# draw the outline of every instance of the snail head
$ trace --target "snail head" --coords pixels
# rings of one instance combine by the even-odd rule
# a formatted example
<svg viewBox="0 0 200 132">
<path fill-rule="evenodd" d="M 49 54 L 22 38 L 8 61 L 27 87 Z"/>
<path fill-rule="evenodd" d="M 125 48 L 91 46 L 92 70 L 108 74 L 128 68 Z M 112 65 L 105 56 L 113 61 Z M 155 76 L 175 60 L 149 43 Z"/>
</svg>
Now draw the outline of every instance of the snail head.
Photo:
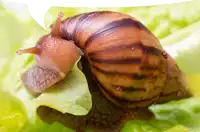
<svg viewBox="0 0 200 132">
<path fill-rule="evenodd" d="M 36 64 L 30 69 L 24 73 L 22 74 L 21 79 L 23 83 L 28 89 L 33 89 L 31 90 L 32 92 L 34 88 L 36 92 L 41 92 L 43 91 L 60 80 L 63 79 L 70 70 L 72 66 L 79 58 L 82 53 L 78 47 L 71 41 L 66 40 L 60 37 L 60 26 L 62 19 L 62 13 L 59 13 L 55 24 L 53 25 L 52 30 L 49 34 L 42 36 L 34 47 L 32 47 L 24 49 L 17 50 L 16 54 L 23 54 L 27 53 L 32 54 L 35 56 Z"/>
</svg>

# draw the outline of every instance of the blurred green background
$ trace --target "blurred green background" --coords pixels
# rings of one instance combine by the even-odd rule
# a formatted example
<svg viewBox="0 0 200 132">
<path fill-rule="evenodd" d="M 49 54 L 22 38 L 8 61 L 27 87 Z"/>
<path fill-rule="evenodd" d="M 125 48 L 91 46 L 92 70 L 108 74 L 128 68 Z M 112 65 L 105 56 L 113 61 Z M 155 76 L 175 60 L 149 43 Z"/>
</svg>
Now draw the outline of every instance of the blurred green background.
<svg viewBox="0 0 200 132">
<path fill-rule="evenodd" d="M 200 63 L 199 59 L 200 55 L 200 0 L 193 0 L 195 1 L 176 4 L 142 7 L 116 8 L 77 8 L 51 7 L 45 15 L 45 24 L 48 28 L 50 24 L 55 21 L 58 12 L 63 12 L 65 17 L 73 16 L 80 13 L 97 10 L 108 10 L 117 11 L 129 14 L 136 18 L 146 25 L 160 40 L 162 45 L 173 55 L 174 55 L 174 50 L 178 50 L 178 55 L 174 56 L 177 61 L 178 64 L 186 74 L 187 80 L 196 97 L 191 99 L 170 102 L 162 105 L 157 105 L 150 107 L 156 115 L 156 119 L 149 121 L 131 121 L 127 122 L 122 130 L 124 132 L 178 132 L 176 131 L 185 132 L 187 131 L 196 132 L 200 131 L 200 101 L 198 97 L 200 94 Z M 16 57 L 15 53 L 17 49 L 32 46 L 35 44 L 39 37 L 48 32 L 42 28 L 32 19 L 26 6 L 27 5 L 11 2 L 0 2 L 0 70 L 0 132 L 48 132 L 71 132 L 72 130 L 68 129 L 57 123 L 50 125 L 43 122 L 36 116 L 32 110 L 31 97 L 22 90 L 18 90 L 19 80 L 19 71 L 23 71 L 22 66 L 29 61 L 27 56 Z"/>
</svg>

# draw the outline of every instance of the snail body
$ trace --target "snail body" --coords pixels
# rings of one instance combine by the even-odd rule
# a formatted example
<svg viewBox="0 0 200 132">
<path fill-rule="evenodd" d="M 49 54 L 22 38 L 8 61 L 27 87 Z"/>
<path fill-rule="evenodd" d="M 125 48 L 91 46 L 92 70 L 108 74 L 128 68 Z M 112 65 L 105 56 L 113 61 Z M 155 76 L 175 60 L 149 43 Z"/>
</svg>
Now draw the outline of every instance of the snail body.
<svg viewBox="0 0 200 132">
<path fill-rule="evenodd" d="M 108 100 L 120 107 L 127 108 L 146 107 L 154 103 L 158 103 L 162 97 L 163 102 L 187 96 L 187 92 L 180 93 L 181 90 L 186 92 L 185 86 L 182 82 L 182 73 L 174 61 L 164 50 L 155 36 L 140 22 L 131 16 L 117 12 L 105 11 L 98 11 L 96 12 L 92 12 L 80 14 L 63 20 L 61 16 L 58 16 L 57 21 L 52 27 L 52 32 L 49 34 L 42 37 L 34 48 L 28 51 L 27 49 L 18 51 L 19 53 L 26 52 L 32 53 L 36 55 L 37 65 L 45 69 L 49 69 L 56 72 L 47 72 L 46 74 L 52 74 L 60 77 L 55 78 L 51 78 L 51 80 L 47 82 L 50 85 L 44 85 L 40 88 L 40 83 L 36 86 L 34 84 L 37 93 L 42 92 L 52 85 L 61 80 L 62 80 L 69 71 L 71 66 L 77 61 L 79 56 L 84 56 L 88 61 L 93 75 L 101 91 Z M 23 75 L 22 79 L 27 88 L 33 90 L 30 79 L 27 81 L 28 73 Z M 173 81 L 175 78 L 180 78 L 178 82 Z M 169 72 L 172 68 L 174 72 Z"/>
</svg>

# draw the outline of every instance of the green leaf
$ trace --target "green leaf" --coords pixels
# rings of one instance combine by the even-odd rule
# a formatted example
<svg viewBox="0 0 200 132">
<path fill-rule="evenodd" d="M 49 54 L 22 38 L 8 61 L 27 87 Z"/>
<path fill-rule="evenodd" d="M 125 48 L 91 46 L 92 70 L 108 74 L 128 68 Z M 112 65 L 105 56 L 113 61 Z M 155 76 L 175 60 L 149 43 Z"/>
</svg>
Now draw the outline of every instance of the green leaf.
<svg viewBox="0 0 200 132">
<path fill-rule="evenodd" d="M 187 128 L 180 125 L 179 125 L 177 126 L 176 126 L 170 129 L 165 131 L 166 132 L 175 132 L 179 131 L 184 132 L 189 132 Z"/>
<path fill-rule="evenodd" d="M 129 121 L 129 122 L 125 124 L 125 125 L 121 131 L 122 132 L 160 132 L 160 130 L 154 127 L 150 124 L 149 124 L 145 121 Z"/>
<path fill-rule="evenodd" d="M 21 105 L 17 99 L 18 98 L 16 98 L 12 96 L 8 93 L 6 92 L 0 91 L 0 105 L 1 103 L 0 112 L 0 130 L 1 132 L 16 131 L 20 130 L 22 128 L 26 121 L 26 115 L 24 110 L 21 106 Z"/>
<path fill-rule="evenodd" d="M 200 64 L 197 58 L 200 57 L 200 53 L 198 52 L 200 49 L 200 38 L 198 37 L 200 33 L 200 29 L 199 31 L 200 25 L 198 25 L 197 27 L 196 25 L 196 30 L 191 30 L 191 33 L 188 35 L 182 40 L 178 42 L 173 44 L 173 43 L 164 47 L 170 55 L 175 58 L 178 64 L 181 68 L 186 74 L 191 73 L 199 73 L 200 71 L 199 67 L 200 65 Z M 195 65 L 191 65 L 191 63 L 195 63 Z"/>
<path fill-rule="evenodd" d="M 49 90 L 48 90 L 38 97 L 36 99 L 36 105 L 39 106 L 49 106 L 47 107 L 53 108 L 63 113 L 69 113 L 75 115 L 86 115 L 89 111 L 91 108 L 92 103 L 91 98 L 91 96 L 88 88 L 87 81 L 83 73 L 79 70 L 77 66 L 75 65 L 71 72 L 69 72 L 65 80 L 55 85 Z"/>
<path fill-rule="evenodd" d="M 20 47 L 20 43 L 22 42 L 23 38 L 24 38 L 28 37 L 29 33 L 29 31 L 26 27 L 26 25 L 22 25 L 19 21 L 8 12 L 3 11 L 5 12 L 1 13 L 0 28 L 0 34 L 1 48 L 4 50 L 1 50 L 0 55 L 0 57 L 8 57 L 14 54 L 15 53 L 14 51 L 15 49 Z M 19 32 L 19 31 L 24 31 L 20 33 Z M 9 15 L 11 17 L 6 17 Z M 10 26 L 5 26 L 5 25 L 9 25 Z M 10 39 L 11 38 L 13 39 Z"/>
<path fill-rule="evenodd" d="M 198 30 L 198 29 L 200 26 L 200 18 L 199 21 L 196 22 L 190 25 L 185 27 L 179 31 L 177 32 L 173 32 L 175 33 L 171 34 L 164 38 L 160 40 L 162 45 L 165 46 L 174 44 L 181 41 L 182 40 L 192 33 L 194 33 L 192 32 Z"/>
</svg>

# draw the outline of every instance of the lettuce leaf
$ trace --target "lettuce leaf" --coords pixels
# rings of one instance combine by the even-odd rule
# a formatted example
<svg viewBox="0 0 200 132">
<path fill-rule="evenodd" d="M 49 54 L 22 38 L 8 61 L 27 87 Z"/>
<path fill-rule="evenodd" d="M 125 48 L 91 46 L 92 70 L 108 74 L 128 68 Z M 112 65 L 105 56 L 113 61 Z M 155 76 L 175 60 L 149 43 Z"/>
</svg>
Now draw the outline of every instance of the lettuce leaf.
<svg viewBox="0 0 200 132">
<path fill-rule="evenodd" d="M 36 98 L 36 105 L 37 107 L 42 106 L 47 106 L 51 108 L 55 109 L 63 113 L 69 113 L 75 115 L 86 115 L 89 111 L 91 108 L 92 104 L 91 97 L 88 87 L 86 79 L 83 73 L 78 69 L 77 65 L 75 65 L 72 69 L 72 71 L 68 73 L 68 74 L 65 80 L 58 84 L 53 86 L 50 90 L 48 90 Z"/>
<path fill-rule="evenodd" d="M 129 13 L 141 21 L 160 39 L 162 39 L 168 36 L 169 35 L 182 30 L 184 28 L 196 22 L 200 19 L 200 14 L 198 13 L 200 10 L 199 8 L 200 2 L 199 0 L 194 0 L 191 2 L 185 2 L 174 4 L 159 5 L 155 6 L 143 7 L 139 7 L 135 9 L 132 9 L 133 11 Z M 192 7 L 192 11 L 191 9 Z"/>
<path fill-rule="evenodd" d="M 25 112 L 22 108 L 20 103 L 19 102 L 16 98 L 12 96 L 8 93 L 4 91 L 0 91 L 0 105 L 1 103 L 0 112 L 0 131 L 3 132 L 15 131 L 19 131 L 24 124 L 25 124 L 26 120 L 26 116 Z"/>
<path fill-rule="evenodd" d="M 188 129 L 187 128 L 180 125 L 176 126 L 170 129 L 165 131 L 166 132 L 175 132 L 179 131 L 184 132 L 188 132 Z"/>
</svg>

